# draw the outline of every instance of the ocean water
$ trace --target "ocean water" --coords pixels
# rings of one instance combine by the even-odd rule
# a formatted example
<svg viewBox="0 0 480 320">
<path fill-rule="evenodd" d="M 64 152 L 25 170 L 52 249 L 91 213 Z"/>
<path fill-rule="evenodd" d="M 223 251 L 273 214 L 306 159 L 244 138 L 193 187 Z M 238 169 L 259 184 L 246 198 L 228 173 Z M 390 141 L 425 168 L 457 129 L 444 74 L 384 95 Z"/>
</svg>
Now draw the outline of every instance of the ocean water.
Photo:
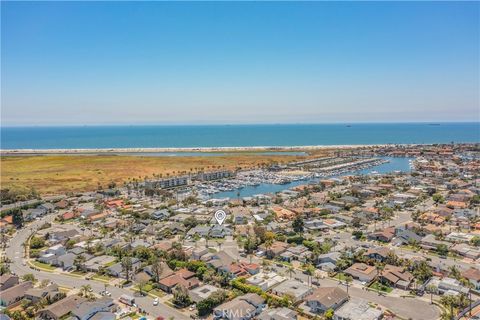
<svg viewBox="0 0 480 320">
<path fill-rule="evenodd" d="M 252 146 L 295 146 L 318 145 L 350 145 L 400 143 L 440 143 L 461 142 L 480 142 L 480 123 L 442 123 L 438 124 L 418 123 L 372 124 L 304 124 L 272 125 L 205 125 L 199 126 L 175 125 L 155 126 L 151 125 L 139 126 L 81 126 L 59 127 L 1 127 L 1 149 L 32 149 L 131 148 L 192 147 L 229 147 Z"/>
</svg>

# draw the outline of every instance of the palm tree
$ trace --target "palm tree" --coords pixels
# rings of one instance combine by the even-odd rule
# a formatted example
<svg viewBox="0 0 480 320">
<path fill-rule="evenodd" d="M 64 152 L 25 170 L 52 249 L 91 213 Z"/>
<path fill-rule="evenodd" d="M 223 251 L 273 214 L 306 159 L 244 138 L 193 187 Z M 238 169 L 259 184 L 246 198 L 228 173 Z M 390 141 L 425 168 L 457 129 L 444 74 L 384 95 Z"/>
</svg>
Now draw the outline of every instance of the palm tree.
<svg viewBox="0 0 480 320">
<path fill-rule="evenodd" d="M 207 249 L 209 246 L 210 232 L 210 231 L 206 234 L 205 238 L 206 242 L 206 245 L 205 245 Z"/>
<path fill-rule="evenodd" d="M 121 264 L 123 272 L 125 273 L 127 282 L 130 280 L 130 272 L 132 268 L 132 260 L 128 255 L 121 260 Z"/>
<path fill-rule="evenodd" d="M 426 291 L 430 293 L 431 303 L 432 305 L 433 303 L 433 294 L 436 288 L 434 285 L 431 284 L 426 287 Z"/>
<path fill-rule="evenodd" d="M 266 254 L 268 258 L 269 255 L 269 250 L 272 246 L 273 244 L 273 240 L 271 239 L 269 239 L 265 241 L 264 245 L 266 249 Z"/>
<path fill-rule="evenodd" d="M 26 242 L 24 242 L 23 241 L 22 246 L 24 250 L 24 257 L 27 257 L 28 250 L 28 246 Z"/>
<path fill-rule="evenodd" d="M 449 309 L 448 313 L 445 313 L 441 316 L 446 319 L 451 319 L 453 320 L 455 316 L 454 313 L 454 308 L 456 305 L 456 299 L 454 296 L 450 295 L 445 295 L 441 298 L 440 302 L 448 311 Z"/>
<path fill-rule="evenodd" d="M 75 256 L 73 263 L 77 271 L 83 269 L 83 266 L 86 260 L 85 256 L 82 254 Z"/>
<path fill-rule="evenodd" d="M 349 292 L 349 288 L 350 284 L 353 280 L 352 276 L 348 275 L 346 275 L 345 278 L 346 285 L 347 291 L 347 296 Z"/>
<path fill-rule="evenodd" d="M 291 280 L 292 277 L 292 273 L 294 272 L 294 270 L 293 266 L 289 265 L 288 268 L 288 272 Z"/>
<path fill-rule="evenodd" d="M 317 281 L 317 285 L 319 285 L 319 284 L 321 277 L 320 273 L 316 272 L 314 276 Z"/>
<path fill-rule="evenodd" d="M 160 279 L 161 275 L 163 272 L 163 267 L 162 260 L 156 256 L 155 256 L 152 263 L 152 273 L 153 271 L 155 281 L 158 282 Z"/>
<path fill-rule="evenodd" d="M 378 263 L 377 265 L 376 263 L 377 277 L 377 278 L 381 275 L 384 268 L 384 266 L 383 265 Z"/>
<path fill-rule="evenodd" d="M 312 283 L 311 279 L 312 277 L 315 273 L 315 269 L 313 265 L 309 264 L 308 264 L 305 271 L 308 276 L 309 285 L 310 285 L 311 287 Z"/>
<path fill-rule="evenodd" d="M 85 297 L 89 296 L 91 290 L 91 286 L 87 284 L 88 285 L 82 285 L 80 289 L 80 291 L 81 295 Z"/>
</svg>

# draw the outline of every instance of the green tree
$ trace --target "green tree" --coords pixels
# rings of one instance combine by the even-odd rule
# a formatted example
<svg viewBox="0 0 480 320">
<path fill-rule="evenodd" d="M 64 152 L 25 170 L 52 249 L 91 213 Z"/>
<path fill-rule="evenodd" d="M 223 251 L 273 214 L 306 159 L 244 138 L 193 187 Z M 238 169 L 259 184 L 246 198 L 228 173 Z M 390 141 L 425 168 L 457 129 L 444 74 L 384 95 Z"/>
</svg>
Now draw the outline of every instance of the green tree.
<svg viewBox="0 0 480 320">
<path fill-rule="evenodd" d="M 454 312 L 456 305 L 457 302 L 455 297 L 451 295 L 443 295 L 441 299 L 440 298 L 440 303 L 444 306 L 446 311 L 445 312 L 442 316 L 443 318 L 453 320 L 455 317 L 455 312 Z"/>
<path fill-rule="evenodd" d="M 359 230 L 356 230 L 352 232 L 352 236 L 354 236 L 357 240 L 361 238 L 363 236 L 363 232 Z"/>
<path fill-rule="evenodd" d="M 334 310 L 333 309 L 330 309 L 326 310 L 326 311 L 324 315 L 325 319 L 329 320 L 333 319 L 334 314 Z"/>
<path fill-rule="evenodd" d="M 434 195 L 433 193 L 432 199 L 437 206 L 439 203 L 443 203 L 445 201 L 444 197 L 440 194 L 439 193 L 435 193 Z"/>
<path fill-rule="evenodd" d="M 424 282 L 429 279 L 432 275 L 432 269 L 428 264 L 427 262 L 423 261 L 421 261 L 421 262 L 413 264 L 413 269 L 412 273 L 416 278 L 422 282 Z"/>
<path fill-rule="evenodd" d="M 198 224 L 198 222 L 196 218 L 192 216 L 189 216 L 191 217 L 186 218 L 183 223 L 185 227 L 189 230 L 192 228 L 196 227 Z"/>
<path fill-rule="evenodd" d="M 448 255 L 448 251 L 449 251 L 447 246 L 444 244 L 438 244 L 436 249 L 439 255 L 443 256 L 447 256 Z"/>
<path fill-rule="evenodd" d="M 293 222 L 292 225 L 293 230 L 297 233 L 302 233 L 304 229 L 304 223 L 302 218 L 300 217 L 296 217 Z"/>
<path fill-rule="evenodd" d="M 30 282 L 35 283 L 37 281 L 34 275 L 30 273 L 29 273 L 27 274 L 26 274 L 22 276 L 22 280 L 27 281 L 32 281 Z"/>
<path fill-rule="evenodd" d="M 15 227 L 20 228 L 22 227 L 24 222 L 23 215 L 21 211 L 22 210 L 14 210 L 12 213 L 12 222 Z"/>
<path fill-rule="evenodd" d="M 191 301 L 189 296 L 188 291 L 184 286 L 180 285 L 179 285 L 174 288 L 173 293 L 173 300 L 172 300 L 174 304 L 180 307 L 184 307 L 190 305 Z"/>
<path fill-rule="evenodd" d="M 223 290 L 219 290 L 213 293 L 207 298 L 198 302 L 196 306 L 198 313 L 198 315 L 202 317 L 207 315 L 211 313 L 215 307 L 222 303 L 226 300 L 227 296 L 227 292 Z"/>
<path fill-rule="evenodd" d="M 45 246 L 45 239 L 40 237 L 33 236 L 30 240 L 30 248 L 33 249 L 37 249 L 41 248 Z"/>
<path fill-rule="evenodd" d="M 0 275 L 2 275 L 10 273 L 10 269 L 8 265 L 5 263 L 1 262 L 0 265 Z"/>
<path fill-rule="evenodd" d="M 479 247 L 480 245 L 480 236 L 475 236 L 471 239 L 470 243 L 474 246 L 475 246 Z"/>
</svg>

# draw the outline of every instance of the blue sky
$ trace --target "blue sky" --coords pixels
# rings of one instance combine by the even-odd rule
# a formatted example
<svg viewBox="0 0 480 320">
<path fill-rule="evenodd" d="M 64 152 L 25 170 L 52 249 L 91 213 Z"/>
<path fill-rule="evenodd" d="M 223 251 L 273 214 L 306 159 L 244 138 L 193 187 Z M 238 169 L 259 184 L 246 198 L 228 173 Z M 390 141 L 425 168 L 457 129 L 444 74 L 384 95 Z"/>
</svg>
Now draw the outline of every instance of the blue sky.
<svg viewBox="0 0 480 320">
<path fill-rule="evenodd" d="M 369 2 L 365 3 L 347 2 L 236 2 L 205 3 L 195 2 L 2 2 L 1 60 L 2 94 L 2 125 L 189 123 L 194 124 L 219 123 L 386 122 L 423 121 L 478 121 L 480 116 L 479 2 Z"/>
</svg>

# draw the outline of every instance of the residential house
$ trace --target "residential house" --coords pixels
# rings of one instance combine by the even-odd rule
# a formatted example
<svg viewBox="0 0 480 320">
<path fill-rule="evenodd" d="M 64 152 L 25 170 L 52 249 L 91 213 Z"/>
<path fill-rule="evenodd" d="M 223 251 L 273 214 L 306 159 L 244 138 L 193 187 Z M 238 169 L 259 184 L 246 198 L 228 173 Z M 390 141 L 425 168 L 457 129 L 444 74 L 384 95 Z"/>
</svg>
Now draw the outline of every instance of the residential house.
<svg viewBox="0 0 480 320">
<path fill-rule="evenodd" d="M 377 272 L 376 267 L 367 265 L 363 263 L 355 263 L 344 271 L 344 273 L 351 275 L 353 278 L 363 282 L 370 282 L 377 276 Z"/>
<path fill-rule="evenodd" d="M 422 248 L 432 250 L 436 250 L 439 245 L 446 245 L 448 248 L 451 244 L 445 241 L 437 240 L 436 239 L 435 235 L 431 234 L 429 234 L 424 237 L 421 240 L 420 244 Z"/>
<path fill-rule="evenodd" d="M 380 231 L 374 232 L 368 235 L 369 240 L 373 240 L 385 242 L 389 242 L 394 238 L 395 234 L 395 229 L 394 227 L 390 227 L 389 228 L 385 228 L 385 229 Z"/>
<path fill-rule="evenodd" d="M 59 290 L 58 285 L 52 283 L 52 284 L 49 285 L 43 288 L 31 288 L 26 291 L 25 295 L 25 299 L 29 299 L 32 303 L 36 303 L 42 299 L 46 299 L 49 301 L 56 301 L 63 297 L 62 293 Z"/>
<path fill-rule="evenodd" d="M 19 281 L 19 280 L 18 276 L 10 274 L 4 274 L 0 276 L 0 291 L 3 292 L 3 291 L 16 285 L 18 285 Z"/>
<path fill-rule="evenodd" d="M 467 270 L 462 273 L 462 276 L 470 282 L 476 290 L 480 290 L 480 269 L 471 267 L 471 268 Z"/>
<path fill-rule="evenodd" d="M 274 213 L 277 219 L 280 220 L 293 220 L 296 216 L 295 212 L 292 211 L 288 209 L 284 208 L 280 206 L 273 206 L 271 209 Z"/>
<path fill-rule="evenodd" d="M 414 278 L 410 272 L 404 270 L 404 268 L 387 264 L 384 268 L 379 277 L 381 282 L 389 284 L 391 286 L 405 290 L 408 290 Z"/>
<path fill-rule="evenodd" d="M 190 290 L 199 286 L 200 282 L 194 275 L 196 274 L 184 268 L 179 270 L 175 272 L 171 275 L 164 278 L 159 281 L 159 286 L 164 292 L 171 293 L 176 286 L 180 285 Z"/>
<path fill-rule="evenodd" d="M 316 289 L 309 295 L 305 299 L 306 302 L 305 305 L 309 309 L 308 311 L 312 313 L 321 314 L 330 309 L 336 310 L 346 302 L 348 301 L 349 297 L 347 293 L 343 290 L 337 287 L 322 287 Z"/>
<path fill-rule="evenodd" d="M 306 296 L 310 295 L 312 292 L 312 288 L 306 284 L 294 279 L 290 279 L 281 283 L 273 288 L 272 291 L 275 295 L 282 297 L 282 296 L 287 295 L 293 298 L 293 302 L 298 302 L 304 300 Z"/>
<path fill-rule="evenodd" d="M 369 259 L 371 259 L 380 262 L 384 262 L 388 257 L 390 255 L 394 254 L 392 250 L 387 247 L 377 247 L 375 248 L 370 248 L 365 252 L 363 256 Z"/>
<path fill-rule="evenodd" d="M 298 315 L 297 316 L 297 312 L 291 309 L 284 307 L 281 308 L 269 309 L 264 310 L 257 318 L 259 320 L 296 320 Z"/>
<path fill-rule="evenodd" d="M 162 220 L 167 219 L 170 215 L 169 211 L 166 209 L 160 209 L 162 210 L 157 210 L 152 213 L 151 215 L 152 219 L 158 220 Z"/>
<path fill-rule="evenodd" d="M 232 230 L 226 226 L 225 225 L 221 225 L 215 224 L 210 230 L 210 236 L 214 238 L 224 238 L 233 234 Z"/>
<path fill-rule="evenodd" d="M 279 256 L 286 251 L 289 246 L 287 243 L 278 241 L 274 241 L 268 248 L 263 244 L 259 246 L 259 249 L 265 251 L 266 256 L 271 259 L 275 257 Z"/>
<path fill-rule="evenodd" d="M 207 265 L 211 266 L 217 270 L 221 270 L 224 266 L 228 266 L 235 262 L 236 260 L 234 257 L 230 256 L 227 252 L 223 251 L 219 251 L 219 252 L 208 254 L 203 255 L 201 259 L 207 262 Z"/>
<path fill-rule="evenodd" d="M 310 251 L 306 247 L 302 245 L 297 245 L 299 246 L 293 246 L 288 248 L 285 252 L 280 255 L 280 258 L 285 261 L 289 261 L 296 260 L 303 262 L 307 261 L 306 260 L 310 255 Z"/>
<path fill-rule="evenodd" d="M 232 300 L 222 304 L 214 308 L 213 314 L 215 319 L 238 320 L 247 320 L 252 319 L 261 313 L 265 306 L 265 300 L 260 296 L 253 293 L 249 293 L 238 297 Z"/>
<path fill-rule="evenodd" d="M 77 295 L 73 295 L 67 297 L 52 304 L 40 310 L 37 314 L 37 319 L 48 320 L 58 320 L 66 316 L 79 305 L 88 300 L 85 298 Z"/>
<path fill-rule="evenodd" d="M 397 227 L 396 232 L 396 236 L 394 240 L 395 243 L 401 244 L 420 243 L 422 237 L 420 236 L 412 230 L 410 229 L 398 229 Z"/>
<path fill-rule="evenodd" d="M 304 228 L 311 231 L 322 230 L 328 229 L 329 228 L 328 226 L 324 224 L 323 220 L 319 219 L 311 219 L 304 222 Z"/>
<path fill-rule="evenodd" d="M 193 289 L 192 289 L 188 291 L 190 297 L 193 302 L 197 303 L 207 298 L 213 293 L 221 290 L 223 290 L 219 288 L 209 284 L 206 284 Z"/>
<path fill-rule="evenodd" d="M 260 288 L 265 291 L 266 291 L 281 283 L 286 280 L 286 278 L 277 274 L 277 273 L 273 271 L 267 272 L 263 272 L 263 271 L 256 274 L 254 275 L 249 278 L 246 279 L 246 283 Z"/>
<path fill-rule="evenodd" d="M 454 252 L 460 255 L 473 260 L 480 258 L 480 248 L 469 245 L 465 243 L 458 243 L 460 244 L 453 245 L 450 249 L 450 251 Z"/>
<path fill-rule="evenodd" d="M 368 301 L 358 298 L 352 298 L 335 311 L 333 319 L 336 320 L 379 320 L 383 318 L 383 313 L 380 308 L 376 308 L 371 306 Z"/>
<path fill-rule="evenodd" d="M 82 302 L 76 306 L 77 307 L 71 311 L 72 315 L 78 320 L 88 320 L 92 318 L 96 314 L 100 312 L 107 312 L 111 313 L 115 311 L 117 307 L 114 303 L 113 299 L 106 297 L 101 298 L 94 301 L 86 301 Z"/>
<path fill-rule="evenodd" d="M 238 206 L 230 209 L 231 213 L 233 217 L 233 223 L 236 225 L 240 225 L 247 224 L 249 220 L 250 218 L 251 220 L 251 215 L 250 210 L 243 206 Z"/>
<path fill-rule="evenodd" d="M 67 253 L 65 254 L 60 256 L 54 261 L 54 265 L 55 265 L 62 268 L 65 271 L 69 271 L 73 269 L 74 267 L 74 262 L 77 255 L 73 253 Z"/>
<path fill-rule="evenodd" d="M 121 261 L 107 268 L 106 270 L 111 276 L 116 277 L 126 278 L 127 276 L 123 269 Z M 141 265 L 141 261 L 139 259 L 135 258 L 131 258 L 131 270 L 129 275 L 131 279 L 135 273 L 139 270 Z"/>
<path fill-rule="evenodd" d="M 68 230 L 61 230 L 49 232 L 49 238 L 48 240 L 52 243 L 56 243 L 66 241 L 80 234 L 79 233 L 78 231 L 74 229 L 70 229 Z"/>
<path fill-rule="evenodd" d="M 8 307 L 22 300 L 25 296 L 26 291 L 31 288 L 33 287 L 33 286 L 32 282 L 28 281 L 18 284 L 13 286 L 5 290 L 2 290 L 0 297 L 0 307 Z"/>
<path fill-rule="evenodd" d="M 97 272 L 102 268 L 109 264 L 110 264 L 116 260 L 116 258 L 112 256 L 104 255 L 100 255 L 102 256 L 97 256 L 90 259 L 85 259 L 88 260 L 84 263 L 84 267 L 86 271 L 93 272 Z M 112 271 L 111 275 L 117 276 L 121 271 L 121 263 L 117 263 L 117 264 L 112 266 L 116 266 Z M 117 267 L 120 267 L 120 271 L 118 274 L 119 268 Z M 133 264 L 133 258 L 132 260 L 132 266 Z"/>
</svg>

